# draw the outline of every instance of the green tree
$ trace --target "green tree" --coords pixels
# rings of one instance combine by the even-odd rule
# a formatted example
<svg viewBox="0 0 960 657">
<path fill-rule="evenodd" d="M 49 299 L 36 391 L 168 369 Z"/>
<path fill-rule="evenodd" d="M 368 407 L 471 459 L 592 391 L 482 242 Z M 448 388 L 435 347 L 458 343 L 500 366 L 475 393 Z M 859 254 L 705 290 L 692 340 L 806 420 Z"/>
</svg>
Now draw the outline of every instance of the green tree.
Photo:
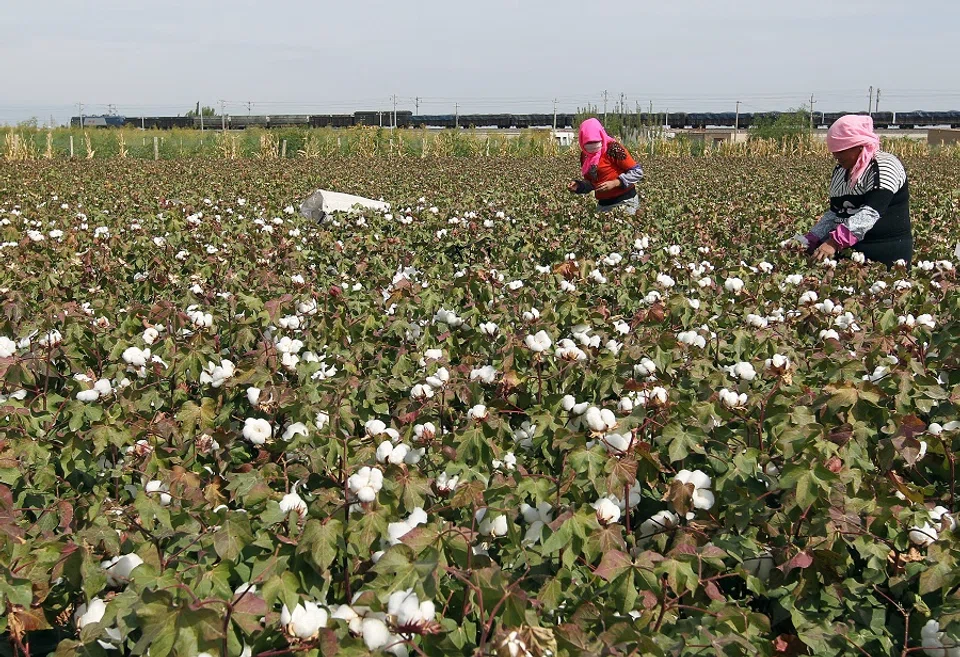
<svg viewBox="0 0 960 657">
<path fill-rule="evenodd" d="M 799 109 L 795 109 L 776 115 L 762 116 L 756 117 L 750 129 L 750 138 L 765 139 L 773 139 L 780 142 L 789 141 L 801 141 L 810 138 L 810 112 L 805 106 Z"/>
</svg>

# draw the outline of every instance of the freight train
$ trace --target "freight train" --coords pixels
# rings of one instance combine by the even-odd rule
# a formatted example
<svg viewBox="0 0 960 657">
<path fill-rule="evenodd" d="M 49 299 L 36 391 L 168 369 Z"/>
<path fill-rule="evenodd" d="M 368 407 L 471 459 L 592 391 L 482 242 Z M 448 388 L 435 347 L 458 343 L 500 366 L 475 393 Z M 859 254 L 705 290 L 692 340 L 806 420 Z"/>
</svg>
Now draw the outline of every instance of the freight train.
<svg viewBox="0 0 960 657">
<path fill-rule="evenodd" d="M 126 126 L 156 129 L 191 128 L 226 129 L 239 130 L 249 128 L 322 127 L 344 128 L 356 126 L 391 127 L 394 123 L 401 128 L 479 128 L 516 129 L 543 127 L 571 128 L 576 125 L 576 115 L 567 113 L 553 114 L 469 114 L 415 115 L 409 111 L 384 111 L 360 111 L 352 114 L 298 115 L 232 115 L 224 117 L 158 117 L 83 116 L 83 127 L 113 127 Z M 782 112 L 752 113 L 675 113 L 637 113 L 621 115 L 622 123 L 628 126 L 661 126 L 673 129 L 702 129 L 710 127 L 738 127 L 747 129 L 765 120 L 776 120 Z M 960 111 L 918 111 L 907 112 L 875 112 L 871 114 L 876 128 L 924 128 L 934 126 L 960 127 Z M 814 112 L 814 124 L 818 127 L 827 127 L 846 112 Z M 81 117 L 73 117 L 70 122 L 73 127 L 81 126 Z"/>
</svg>

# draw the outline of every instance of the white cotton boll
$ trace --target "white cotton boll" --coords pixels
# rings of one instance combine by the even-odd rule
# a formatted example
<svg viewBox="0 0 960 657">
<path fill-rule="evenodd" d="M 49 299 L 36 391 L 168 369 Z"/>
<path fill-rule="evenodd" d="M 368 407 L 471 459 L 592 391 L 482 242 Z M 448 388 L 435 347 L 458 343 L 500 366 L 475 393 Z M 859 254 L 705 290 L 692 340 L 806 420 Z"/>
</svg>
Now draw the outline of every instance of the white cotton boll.
<svg viewBox="0 0 960 657">
<path fill-rule="evenodd" d="M 650 358 L 642 358 L 640 362 L 634 366 L 634 375 L 638 377 L 646 377 L 653 376 L 657 371 L 656 365 Z"/>
<path fill-rule="evenodd" d="M 261 393 L 261 389 L 254 387 L 249 387 L 246 391 L 246 396 L 249 402 L 252 406 L 256 407 L 258 406 Z"/>
<path fill-rule="evenodd" d="M 821 330 L 819 335 L 820 339 L 825 341 L 831 339 L 839 341 L 840 337 L 836 330 L 832 329 L 824 329 L 826 330 Z"/>
<path fill-rule="evenodd" d="M 598 522 L 603 525 L 607 525 L 615 523 L 620 519 L 621 513 L 617 499 L 612 496 L 607 496 L 595 501 L 591 506 L 594 508 Z"/>
<path fill-rule="evenodd" d="M 784 279 L 787 284 L 795 286 L 800 284 L 803 280 L 803 276 L 799 274 L 791 274 Z"/>
<path fill-rule="evenodd" d="M 692 471 L 684 469 L 677 473 L 675 480 L 685 484 L 690 484 L 694 485 L 695 489 L 710 488 L 712 483 L 710 477 L 700 470 L 696 470 Z"/>
<path fill-rule="evenodd" d="M 299 435 L 306 437 L 310 434 L 305 424 L 301 422 L 296 422 L 287 427 L 282 436 L 282 440 L 289 441 Z"/>
<path fill-rule="evenodd" d="M 936 436 L 940 436 L 944 429 L 943 426 L 938 423 L 930 423 L 927 428 L 927 432 L 931 435 Z"/>
<path fill-rule="evenodd" d="M 488 515 L 486 506 L 478 510 L 475 514 L 475 519 L 478 524 L 478 529 L 479 533 L 485 536 L 503 536 L 507 534 L 508 528 L 506 516 L 502 515 L 492 518 Z"/>
<path fill-rule="evenodd" d="M 330 418 L 328 413 L 325 411 L 321 411 L 317 413 L 317 414 L 314 422 L 318 430 L 322 430 L 329 422 Z"/>
<path fill-rule="evenodd" d="M 139 566 L 143 564 L 143 560 L 137 555 L 131 553 L 110 559 L 101 563 L 101 567 L 106 571 L 109 586 L 115 586 L 127 583 L 133 571 Z"/>
<path fill-rule="evenodd" d="M 541 330 L 535 334 L 526 336 L 525 341 L 527 348 L 536 353 L 539 353 L 549 349 L 552 344 L 552 340 L 545 331 Z"/>
<path fill-rule="evenodd" d="M 939 533 L 937 529 L 927 521 L 921 526 L 915 526 L 910 529 L 908 535 L 909 540 L 915 545 L 919 547 L 927 547 L 937 541 L 939 537 Z"/>
<path fill-rule="evenodd" d="M 644 298 L 644 303 L 648 305 L 654 304 L 658 302 L 662 299 L 662 295 L 659 291 L 653 290 L 647 294 Z"/>
<path fill-rule="evenodd" d="M 576 291 L 576 285 L 565 279 L 561 281 L 559 286 L 561 291 L 567 293 L 571 293 Z"/>
<path fill-rule="evenodd" d="M 435 425 L 428 421 L 427 423 L 414 425 L 414 433 L 418 441 L 425 441 L 431 440 L 435 437 L 437 429 Z"/>
<path fill-rule="evenodd" d="M 789 358 L 781 354 L 776 354 L 771 358 L 766 360 L 766 365 L 767 369 L 775 369 L 780 370 L 787 369 L 790 365 Z"/>
<path fill-rule="evenodd" d="M 294 491 L 283 496 L 279 504 L 280 510 L 285 514 L 295 510 L 301 518 L 305 518 L 308 512 L 307 504 L 299 495 L 295 490 Z"/>
<path fill-rule="evenodd" d="M 286 632 L 291 636 L 302 639 L 310 639 L 315 637 L 321 628 L 326 627 L 328 620 L 327 611 L 314 602 L 307 601 L 296 606 L 291 613 L 285 604 L 281 613 L 281 624 Z"/>
<path fill-rule="evenodd" d="M 267 420 L 260 418 L 246 418 L 242 433 L 243 437 L 256 446 L 260 446 L 267 442 L 272 436 L 272 428 L 270 424 Z"/>
<path fill-rule="evenodd" d="M 601 437 L 601 441 L 609 453 L 622 453 L 627 451 L 632 443 L 632 434 L 623 434 L 608 433 Z"/>
<path fill-rule="evenodd" d="M 600 409 L 596 407 L 590 407 L 585 413 L 584 418 L 587 424 L 592 431 L 598 433 L 608 431 L 616 426 L 616 418 L 610 409 Z"/>
<path fill-rule="evenodd" d="M 497 373 L 496 369 L 491 365 L 487 365 L 480 368 L 471 370 L 470 379 L 472 381 L 479 381 L 485 384 L 492 384 L 495 380 Z"/>
<path fill-rule="evenodd" d="M 656 280 L 657 284 L 666 289 L 674 287 L 675 283 L 674 279 L 668 275 L 662 273 L 658 273 Z"/>
<path fill-rule="evenodd" d="M 12 340 L 4 336 L 0 336 L 0 358 L 9 358 L 15 355 L 17 351 L 17 344 Z"/>
<path fill-rule="evenodd" d="M 150 480 L 144 487 L 145 493 L 149 495 L 159 493 L 158 498 L 162 506 L 169 506 L 172 502 L 172 498 L 168 493 L 169 488 L 160 480 Z"/>
<path fill-rule="evenodd" d="M 772 264 L 764 261 L 764 262 L 759 263 L 758 268 L 761 272 L 766 273 L 771 273 L 774 268 Z"/>
<path fill-rule="evenodd" d="M 108 379 L 100 378 L 94 385 L 94 390 L 98 392 L 102 396 L 110 395 L 113 391 L 111 383 Z"/>
<path fill-rule="evenodd" d="M 376 453 L 376 460 L 380 463 L 385 463 L 390 457 L 394 449 L 394 445 L 389 441 L 383 441 L 378 447 Z"/>
<path fill-rule="evenodd" d="M 807 305 L 814 304 L 818 300 L 818 296 L 816 292 L 811 290 L 803 293 L 799 300 L 799 305 Z"/>
<path fill-rule="evenodd" d="M 417 384 L 411 389 L 410 398 L 414 400 L 425 400 L 433 397 L 434 391 L 432 387 L 428 384 Z"/>
<path fill-rule="evenodd" d="M 383 620 L 372 617 L 367 617 L 362 620 L 361 629 L 361 633 L 364 643 L 368 650 L 374 651 L 384 647 L 391 641 L 391 635 L 389 629 Z"/>
<path fill-rule="evenodd" d="M 386 431 L 386 427 L 385 423 L 377 419 L 367 420 L 364 426 L 366 435 L 370 437 L 376 437 L 382 434 Z"/>
<path fill-rule="evenodd" d="M 621 413 L 628 414 L 632 412 L 634 408 L 634 401 L 629 397 L 624 397 L 620 399 L 618 405 L 618 409 Z"/>
<path fill-rule="evenodd" d="M 129 365 L 136 367 L 144 367 L 151 356 L 150 349 L 141 350 L 136 347 L 128 347 L 122 354 L 123 360 Z"/>
<path fill-rule="evenodd" d="M 479 422 L 487 419 L 488 415 L 488 411 L 486 405 L 476 405 L 467 411 L 467 415 L 468 419 L 472 419 Z"/>
<path fill-rule="evenodd" d="M 561 401 L 563 407 L 565 411 L 569 412 L 573 409 L 577 402 L 573 396 L 568 394 L 563 397 Z"/>
<path fill-rule="evenodd" d="M 92 402 L 98 400 L 101 394 L 96 390 L 92 389 L 80 391 L 76 395 L 76 399 L 83 402 Z"/>
<path fill-rule="evenodd" d="M 623 335 L 628 335 L 631 331 L 629 324 L 621 320 L 617 320 L 619 321 L 614 322 L 614 328 L 618 334 Z"/>
<path fill-rule="evenodd" d="M 753 381 L 756 377 L 756 372 L 752 364 L 748 362 L 740 362 L 736 364 L 729 370 L 731 375 L 736 378 L 747 381 Z"/>
<path fill-rule="evenodd" d="M 449 382 L 450 378 L 449 371 L 444 367 L 442 367 L 437 370 L 435 374 L 426 378 L 426 383 L 434 389 L 439 389 L 444 387 Z"/>
<path fill-rule="evenodd" d="M 156 328 L 152 327 L 148 327 L 142 334 L 142 338 L 145 343 L 149 345 L 153 345 L 155 341 L 159 338 L 159 332 Z"/>
<path fill-rule="evenodd" d="M 496 336 L 499 330 L 498 325 L 492 322 L 487 322 L 479 325 L 479 328 L 482 333 L 488 336 L 492 337 Z"/>
<path fill-rule="evenodd" d="M 737 277 L 731 277 L 726 279 L 724 283 L 724 287 L 727 291 L 735 294 L 741 292 L 744 286 L 744 281 Z"/>
<path fill-rule="evenodd" d="M 938 527 L 942 527 L 944 519 L 946 519 L 948 526 L 947 528 L 951 531 L 955 530 L 957 526 L 957 520 L 950 513 L 948 509 L 942 506 L 937 506 L 929 512 L 931 519 Z"/>
<path fill-rule="evenodd" d="M 746 405 L 747 399 L 747 395 L 743 393 L 739 394 L 724 388 L 719 391 L 719 399 L 724 406 L 731 409 L 740 408 Z"/>
<path fill-rule="evenodd" d="M 669 511 L 664 510 L 659 512 L 649 519 L 641 523 L 641 531 L 640 540 L 646 540 L 656 535 L 674 528 L 679 524 L 679 519 L 677 515 Z"/>
<path fill-rule="evenodd" d="M 379 469 L 364 466 L 356 473 L 348 478 L 348 488 L 360 501 L 366 503 L 373 502 L 382 487 L 383 479 L 383 473 Z"/>
<path fill-rule="evenodd" d="M 714 506 L 715 500 L 713 492 L 704 488 L 698 488 L 693 492 L 692 501 L 694 508 L 702 510 L 709 510 Z"/>
<path fill-rule="evenodd" d="M 437 491 L 441 493 L 449 493 L 454 491 L 457 487 L 459 483 L 459 476 L 449 476 L 446 472 L 442 473 L 436 478 L 435 483 Z"/>
<path fill-rule="evenodd" d="M 78 629 L 82 629 L 89 624 L 100 623 L 106 612 L 106 603 L 98 597 L 94 597 L 89 603 L 83 603 L 78 606 L 74 614 L 74 620 Z"/>
<path fill-rule="evenodd" d="M 917 325 L 924 327 L 932 331 L 935 327 L 935 322 L 930 314 L 922 314 L 916 317 L 916 321 Z"/>
<path fill-rule="evenodd" d="M 523 312 L 522 317 L 525 322 L 532 322 L 540 318 L 540 314 L 539 310 L 535 308 L 531 308 L 531 310 Z"/>
</svg>

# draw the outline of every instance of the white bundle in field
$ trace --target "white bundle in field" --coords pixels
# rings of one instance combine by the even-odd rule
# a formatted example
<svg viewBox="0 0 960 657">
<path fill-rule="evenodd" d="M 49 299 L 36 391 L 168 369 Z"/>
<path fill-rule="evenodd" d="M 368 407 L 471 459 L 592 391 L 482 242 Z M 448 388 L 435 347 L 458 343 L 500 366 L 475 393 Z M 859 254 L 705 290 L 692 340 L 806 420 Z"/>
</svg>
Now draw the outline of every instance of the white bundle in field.
<svg viewBox="0 0 960 657">
<path fill-rule="evenodd" d="M 387 211 L 390 207 L 388 203 L 353 195 L 326 190 L 317 190 L 300 205 L 300 212 L 304 217 L 319 221 L 332 212 L 355 212 L 365 209 Z"/>
</svg>

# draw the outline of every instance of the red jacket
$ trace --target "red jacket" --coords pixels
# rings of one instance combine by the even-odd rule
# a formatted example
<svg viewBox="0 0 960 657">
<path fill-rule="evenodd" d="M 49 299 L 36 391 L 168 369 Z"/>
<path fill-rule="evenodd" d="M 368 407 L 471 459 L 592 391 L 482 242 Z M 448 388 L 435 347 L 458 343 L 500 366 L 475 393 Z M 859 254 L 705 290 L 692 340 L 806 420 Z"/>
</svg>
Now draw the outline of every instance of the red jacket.
<svg viewBox="0 0 960 657">
<path fill-rule="evenodd" d="M 635 161 L 625 147 L 618 142 L 611 142 L 601 157 L 599 163 L 587 174 L 586 180 L 578 184 L 577 193 L 587 193 L 593 190 L 602 183 L 619 179 L 622 184 L 618 187 L 604 191 L 595 192 L 596 198 L 601 205 L 608 205 L 604 201 L 608 202 L 631 197 L 636 194 L 635 183 L 642 179 L 643 174 L 642 169 Z M 581 168 L 585 156 L 581 153 Z"/>
</svg>

